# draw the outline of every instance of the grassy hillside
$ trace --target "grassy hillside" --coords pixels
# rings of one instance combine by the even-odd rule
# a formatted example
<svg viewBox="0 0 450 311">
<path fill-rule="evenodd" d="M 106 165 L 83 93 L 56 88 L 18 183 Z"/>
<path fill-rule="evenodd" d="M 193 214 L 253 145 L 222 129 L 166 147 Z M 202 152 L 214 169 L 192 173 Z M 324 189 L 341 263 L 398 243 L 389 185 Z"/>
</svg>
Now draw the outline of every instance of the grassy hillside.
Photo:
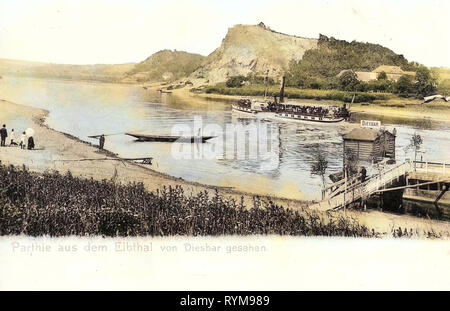
<svg viewBox="0 0 450 311">
<path fill-rule="evenodd" d="M 192 72 L 198 68 L 205 57 L 201 55 L 189 53 L 181 51 L 162 50 L 154 54 L 142 62 L 136 65 L 133 69 L 128 72 L 128 79 L 138 81 L 136 82 L 159 81 L 170 81 L 189 76 Z"/>
<path fill-rule="evenodd" d="M 83 80 L 107 82 L 127 82 L 131 83 L 153 81 L 169 81 L 189 76 L 194 70 L 198 68 L 204 58 L 201 55 L 178 51 L 163 50 L 154 54 L 141 63 L 117 64 L 77 65 L 56 64 L 37 62 L 31 62 L 18 60 L 0 59 L 0 75 L 9 75 L 29 77 L 74 80 Z"/>
<path fill-rule="evenodd" d="M 119 82 L 125 77 L 125 73 L 132 69 L 136 64 L 122 64 L 112 65 L 108 64 L 88 65 L 72 65 L 22 61 L 18 60 L 0 59 L 0 75 L 8 75 L 43 78 L 75 80 L 85 80 L 107 82 Z"/>
<path fill-rule="evenodd" d="M 432 68 L 432 72 L 435 74 L 438 81 L 439 82 L 445 81 L 450 79 L 450 68 L 436 67 L 434 68 Z"/>
<path fill-rule="evenodd" d="M 360 42 L 347 42 L 343 40 L 338 40 L 321 35 L 318 42 L 317 49 L 313 49 L 306 51 L 302 59 L 298 61 L 292 61 L 287 74 L 287 81 L 288 85 L 304 87 L 313 82 L 319 82 L 327 81 L 330 83 L 336 79 L 336 75 L 342 70 L 349 69 L 356 71 L 371 71 L 381 65 L 393 65 L 401 67 L 404 70 L 415 70 L 416 66 L 405 59 L 403 55 L 399 55 L 387 48 L 380 45 Z"/>
<path fill-rule="evenodd" d="M 438 85 L 438 92 L 446 96 L 450 96 L 450 68 L 445 68 L 439 67 L 441 68 L 432 68 L 432 72 L 437 81 Z"/>
</svg>

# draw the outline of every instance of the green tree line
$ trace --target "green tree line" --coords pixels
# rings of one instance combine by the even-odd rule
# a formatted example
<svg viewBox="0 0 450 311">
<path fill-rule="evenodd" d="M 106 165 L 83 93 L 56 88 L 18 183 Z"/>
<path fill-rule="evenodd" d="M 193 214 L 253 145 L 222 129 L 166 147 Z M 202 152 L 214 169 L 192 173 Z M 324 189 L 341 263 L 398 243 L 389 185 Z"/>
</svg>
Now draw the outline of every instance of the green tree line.
<svg viewBox="0 0 450 311">
<path fill-rule="evenodd" d="M 436 92 L 437 86 L 436 80 L 429 69 L 416 63 L 407 61 L 403 55 L 399 55 L 381 45 L 357 42 L 348 42 L 320 35 L 317 49 L 307 50 L 300 61 L 291 61 L 286 76 L 287 85 L 292 87 L 318 89 L 335 89 L 349 91 L 370 92 L 386 92 L 399 94 L 403 96 L 414 96 L 418 97 L 430 95 Z M 358 80 L 355 71 L 371 71 L 381 65 L 399 66 L 403 71 L 416 71 L 416 78 L 406 75 L 402 76 L 397 82 L 389 80 L 386 73 L 381 72 L 376 80 L 364 82 Z M 339 77 L 336 76 L 343 70 L 348 70 Z"/>
</svg>

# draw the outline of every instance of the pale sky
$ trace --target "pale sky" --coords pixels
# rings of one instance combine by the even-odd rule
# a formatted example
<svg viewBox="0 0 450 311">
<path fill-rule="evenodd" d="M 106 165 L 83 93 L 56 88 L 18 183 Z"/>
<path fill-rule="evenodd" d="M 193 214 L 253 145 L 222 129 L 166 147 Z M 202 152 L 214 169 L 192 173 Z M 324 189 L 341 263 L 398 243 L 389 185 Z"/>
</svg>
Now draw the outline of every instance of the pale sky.
<svg viewBox="0 0 450 311">
<path fill-rule="evenodd" d="M 429 66 L 450 66 L 450 0 L 383 0 L 379 1 L 357 0 L 234 0 L 218 1 L 208 0 L 0 0 L 0 58 L 6 58 L 61 63 L 82 64 L 139 62 L 161 49 L 175 49 L 207 55 L 219 46 L 229 27 L 238 24 L 256 24 L 261 21 L 271 28 L 281 32 L 305 37 L 318 38 L 319 33 L 350 41 L 354 40 L 381 44 L 406 57 L 409 61 L 417 61 Z"/>
</svg>

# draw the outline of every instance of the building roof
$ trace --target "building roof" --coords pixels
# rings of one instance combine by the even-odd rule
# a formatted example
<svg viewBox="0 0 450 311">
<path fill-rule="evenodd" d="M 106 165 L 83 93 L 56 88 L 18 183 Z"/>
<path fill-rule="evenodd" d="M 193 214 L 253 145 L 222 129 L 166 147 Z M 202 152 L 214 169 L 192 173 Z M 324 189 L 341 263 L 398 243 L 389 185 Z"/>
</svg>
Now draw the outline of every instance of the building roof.
<svg viewBox="0 0 450 311">
<path fill-rule="evenodd" d="M 379 131 L 379 130 L 367 128 L 358 128 L 353 130 L 347 134 L 346 133 L 343 137 L 344 140 L 352 140 L 371 141 L 375 141 L 378 135 Z"/>
<path fill-rule="evenodd" d="M 371 80 L 375 80 L 377 77 L 377 73 L 371 72 L 363 72 L 357 71 L 359 72 L 355 72 L 357 76 L 358 80 L 362 81 L 367 82 Z"/>
<path fill-rule="evenodd" d="M 396 136 L 396 128 L 392 133 L 387 130 L 382 129 L 364 128 L 357 128 L 355 129 L 354 129 L 350 132 L 344 135 L 343 134 L 343 139 L 346 140 L 350 140 L 371 141 L 375 141 L 378 137 L 379 136 L 384 134 L 385 135 Z"/>
<path fill-rule="evenodd" d="M 343 69 L 345 70 L 341 70 L 338 74 L 337 77 L 341 77 L 345 72 L 353 72 L 353 70 L 351 69 Z"/>
<path fill-rule="evenodd" d="M 372 71 L 372 72 L 377 73 L 385 72 L 386 74 L 405 75 L 415 75 L 415 72 L 407 71 L 403 71 L 399 66 L 395 66 L 381 65 Z"/>
<path fill-rule="evenodd" d="M 404 72 L 400 67 L 396 66 L 381 65 L 372 71 L 372 72 L 379 73 L 384 72 L 387 74 L 403 74 Z"/>
</svg>

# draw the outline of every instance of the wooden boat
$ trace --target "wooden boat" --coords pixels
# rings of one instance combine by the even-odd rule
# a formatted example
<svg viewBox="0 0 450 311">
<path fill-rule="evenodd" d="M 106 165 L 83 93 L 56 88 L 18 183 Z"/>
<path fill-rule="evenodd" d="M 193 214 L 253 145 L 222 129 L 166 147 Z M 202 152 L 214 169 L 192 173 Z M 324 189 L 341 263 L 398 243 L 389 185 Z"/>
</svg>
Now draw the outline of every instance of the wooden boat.
<svg viewBox="0 0 450 311">
<path fill-rule="evenodd" d="M 158 142 L 181 142 L 188 143 L 201 142 L 203 143 L 210 139 L 211 139 L 217 136 L 183 136 L 161 135 L 151 135 L 141 134 L 129 133 L 125 133 L 126 135 L 131 136 L 137 139 L 137 141 Z"/>
</svg>

